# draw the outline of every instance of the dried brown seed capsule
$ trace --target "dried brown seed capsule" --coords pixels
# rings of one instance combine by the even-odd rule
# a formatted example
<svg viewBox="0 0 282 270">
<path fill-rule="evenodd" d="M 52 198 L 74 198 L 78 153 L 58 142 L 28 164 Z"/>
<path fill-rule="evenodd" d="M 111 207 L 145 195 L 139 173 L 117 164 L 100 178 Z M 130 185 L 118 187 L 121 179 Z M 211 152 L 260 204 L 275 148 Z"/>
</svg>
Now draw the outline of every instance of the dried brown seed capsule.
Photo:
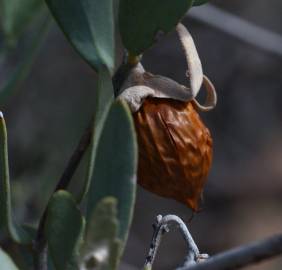
<svg viewBox="0 0 282 270">
<path fill-rule="evenodd" d="M 169 99 L 147 97 L 139 110 L 133 114 L 138 137 L 139 151 L 138 178 L 138 183 L 146 189 L 158 195 L 174 199 L 185 204 L 196 211 L 198 208 L 198 202 L 202 193 L 212 161 L 212 139 L 209 131 L 203 123 L 191 102 L 186 102 Z"/>
<path fill-rule="evenodd" d="M 204 125 L 195 109 L 203 111 L 209 111 L 215 107 L 217 100 L 216 92 L 212 83 L 203 73 L 201 62 L 191 35 L 182 24 L 178 24 L 176 28 L 185 54 L 188 69 L 187 71 L 188 85 L 184 86 L 168 78 L 146 72 L 140 62 L 131 70 L 128 77 L 121 87 L 118 98 L 126 101 L 132 111 L 138 136 L 139 148 L 138 182 L 146 189 L 161 196 L 172 198 L 185 204 L 194 210 L 198 210 L 198 202 L 202 193 L 212 161 L 212 141 L 209 131 Z M 207 92 L 206 100 L 203 106 L 195 100 L 202 84 Z"/>
</svg>

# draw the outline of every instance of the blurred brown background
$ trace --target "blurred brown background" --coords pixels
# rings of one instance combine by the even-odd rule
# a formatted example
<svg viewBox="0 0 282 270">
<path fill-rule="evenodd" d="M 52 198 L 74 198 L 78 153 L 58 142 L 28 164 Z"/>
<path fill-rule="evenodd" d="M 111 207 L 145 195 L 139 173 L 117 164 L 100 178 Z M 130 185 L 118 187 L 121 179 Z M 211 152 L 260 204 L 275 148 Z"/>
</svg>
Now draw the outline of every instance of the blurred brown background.
<svg viewBox="0 0 282 270">
<path fill-rule="evenodd" d="M 214 159 L 213 166 L 205 192 L 205 199 L 202 212 L 195 216 L 189 226 L 191 232 L 201 251 L 213 254 L 241 244 L 260 239 L 282 231 L 282 71 L 282 55 L 265 51 L 250 45 L 188 15 L 183 22 L 191 32 L 196 42 L 205 72 L 212 80 L 216 86 L 218 94 L 218 105 L 214 111 L 201 114 L 214 137 Z M 79 138 L 90 119 L 93 110 L 96 85 L 96 75 L 71 47 L 54 23 L 30 74 L 15 96 L 10 99 L 2 109 L 8 125 L 13 199 L 18 219 L 36 222 L 50 194 Z M 190 210 L 176 202 L 158 197 L 138 188 L 136 208 L 132 229 L 124 258 L 130 269 L 140 268 L 144 262 L 152 233 L 152 224 L 157 214 L 177 214 L 187 222 L 191 215 Z M 282 9 L 282 2 L 278 0 L 228 0 L 218 0 L 211 3 L 258 25 L 282 35 L 281 13 Z M 185 61 L 175 33 L 171 33 L 144 55 L 143 63 L 147 70 L 170 77 L 185 84 Z M 185 252 L 185 246 L 180 234 L 176 232 L 165 235 L 156 263 L 156 269 L 172 269 L 182 262 Z M 251 270 L 282 270 L 282 258 L 247 268 Z M 75 177 L 79 183 L 83 171 L 82 167 Z"/>
</svg>

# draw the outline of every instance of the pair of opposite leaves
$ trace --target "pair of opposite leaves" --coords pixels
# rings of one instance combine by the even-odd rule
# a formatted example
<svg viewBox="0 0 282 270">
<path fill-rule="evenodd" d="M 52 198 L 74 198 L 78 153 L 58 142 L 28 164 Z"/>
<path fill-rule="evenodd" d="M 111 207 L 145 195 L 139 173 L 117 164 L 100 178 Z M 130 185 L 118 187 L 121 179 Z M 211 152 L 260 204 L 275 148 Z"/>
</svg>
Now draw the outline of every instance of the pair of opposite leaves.
<svg viewBox="0 0 282 270">
<path fill-rule="evenodd" d="M 138 176 L 138 183 L 146 189 L 161 196 L 172 198 L 185 204 L 195 211 L 198 209 L 198 203 L 202 193 L 212 161 L 212 139 L 210 133 L 201 120 L 197 110 L 208 111 L 215 107 L 217 100 L 215 89 L 210 81 L 203 73 L 202 66 L 193 40 L 190 34 L 182 24 L 178 24 L 176 28 L 180 40 L 185 53 L 188 69 L 186 74 L 188 78 L 188 88 L 168 78 L 146 72 L 140 63 L 135 66 L 122 86 L 118 98 L 126 101 L 129 105 L 133 114 L 138 137 L 139 151 Z M 203 83 L 207 92 L 207 97 L 204 105 L 200 105 L 195 99 Z"/>
</svg>

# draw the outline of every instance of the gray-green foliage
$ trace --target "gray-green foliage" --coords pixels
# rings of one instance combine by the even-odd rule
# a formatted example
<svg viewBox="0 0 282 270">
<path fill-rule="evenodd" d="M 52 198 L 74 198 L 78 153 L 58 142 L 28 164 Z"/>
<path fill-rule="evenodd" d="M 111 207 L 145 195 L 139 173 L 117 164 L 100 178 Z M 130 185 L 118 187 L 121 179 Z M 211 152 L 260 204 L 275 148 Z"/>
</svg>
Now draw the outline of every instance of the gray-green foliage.
<svg viewBox="0 0 282 270">
<path fill-rule="evenodd" d="M 191 6 L 203 4 L 207 0 L 180 0 L 176 1 L 164 0 L 120 0 L 119 11 L 119 27 L 115 27 L 115 22 L 113 5 L 118 6 L 116 0 L 46 0 L 48 6 L 58 23 L 70 42 L 80 54 L 95 70 L 98 76 L 98 82 L 92 134 L 88 159 L 89 164 L 85 179 L 80 179 L 85 182 L 83 191 L 78 198 L 74 198 L 72 194 L 65 190 L 56 191 L 51 197 L 48 203 L 42 241 L 46 240 L 48 244 L 49 256 L 52 264 L 56 270 L 63 270 L 89 269 L 95 265 L 95 269 L 112 270 L 117 269 L 126 242 L 132 219 L 136 188 L 137 154 L 137 143 L 132 116 L 127 104 L 114 100 L 112 81 L 113 71 L 118 68 L 115 64 L 115 28 L 120 30 L 125 50 L 135 55 L 141 54 L 155 42 L 155 36 L 159 30 L 166 33 L 173 29 Z M 6 127 L 3 116 L 0 123 L 0 229 L 2 234 L 7 233 L 15 242 L 23 244 L 30 244 L 34 237 L 35 231 L 18 225 L 13 222 L 12 216 Z M 17 41 L 21 34 L 27 27 L 32 18 L 43 8 L 43 0 L 0 0 L 2 23 L 6 39 L 12 41 Z M 0 266 L 5 265 L 6 270 L 17 270 L 14 264 L 4 252 L 0 249 Z M 80 208 L 80 202 L 87 198 L 86 219 Z M 23 247 L 30 252 L 29 245 Z"/>
<path fill-rule="evenodd" d="M 15 93 L 20 83 L 27 77 L 33 62 L 42 42 L 48 31 L 50 23 L 50 16 L 47 15 L 47 9 L 44 0 L 0 0 L 0 43 L 2 47 L 0 45 L 0 69 L 5 71 L 5 66 L 9 67 L 9 74 L 3 77 L 3 82 L 0 82 L 0 105 L 3 106 L 9 97 Z M 19 54 L 19 50 L 21 54 L 15 66 L 13 55 Z"/>
<path fill-rule="evenodd" d="M 133 206 L 135 198 L 137 159 L 137 152 L 136 137 L 134 129 L 134 124 L 128 106 L 122 102 L 116 100 L 113 104 L 106 119 L 97 150 L 96 159 L 90 189 L 88 195 L 88 200 L 87 219 L 89 219 L 93 210 L 101 199 L 106 196 L 112 196 L 116 198 L 118 202 L 118 218 L 120 225 L 118 233 L 119 238 L 125 241 L 127 237 L 128 231 L 132 216 Z"/>
<path fill-rule="evenodd" d="M 0 230 L 3 230 L 7 232 L 13 240 L 19 243 L 29 243 L 31 240 L 29 233 L 20 226 L 19 226 L 13 221 L 11 205 L 10 177 L 9 169 L 8 152 L 8 142 L 6 126 L 4 118 L 0 111 Z"/>
<path fill-rule="evenodd" d="M 8 255 L 0 248 L 0 263 L 1 269 L 10 270 L 20 270 L 17 267 Z"/>
<path fill-rule="evenodd" d="M 113 0 L 79 0 L 81 1 L 73 0 L 46 0 L 49 7 L 58 23 L 72 44 L 86 61 L 87 61 L 98 71 L 102 65 L 106 65 L 112 72 L 114 67 L 114 25 L 113 4 Z"/>
<path fill-rule="evenodd" d="M 89 154 L 88 159 L 88 164 L 87 173 L 82 193 L 79 197 L 79 202 L 83 199 L 87 193 L 90 185 L 93 174 L 94 165 L 96 156 L 97 148 L 99 141 L 102 129 L 107 115 L 114 98 L 113 88 L 111 80 L 111 76 L 109 72 L 104 65 L 99 71 L 98 76 L 98 82 L 96 96 L 96 105 L 94 119 L 92 126 L 92 130 L 93 130 L 92 134 Z"/>
<path fill-rule="evenodd" d="M 121 242 L 118 236 L 119 223 L 117 215 L 117 200 L 113 197 L 105 197 L 99 202 L 91 214 L 87 225 L 84 244 L 82 250 L 81 259 L 82 257 L 82 264 L 89 267 L 89 266 L 96 267 L 95 269 L 116 269 L 120 258 Z"/>
<path fill-rule="evenodd" d="M 0 5 L 2 21 L 2 28 L 8 44 L 14 44 L 20 36 L 26 29 L 33 19 L 41 12 L 44 7 L 44 0 L 0 0 Z"/>
<path fill-rule="evenodd" d="M 87 262 L 87 264 L 96 264 L 103 269 L 116 269 L 120 257 L 127 238 L 129 228 L 131 223 L 135 196 L 136 183 L 137 153 L 136 138 L 134 130 L 134 126 L 128 106 L 122 102 L 113 102 L 102 129 L 97 149 L 95 161 L 93 168 L 93 179 L 89 193 L 88 204 L 88 211 L 86 222 L 86 233 L 82 252 L 79 257 L 83 259 L 82 263 Z M 80 242 L 82 225 L 80 212 L 75 205 L 75 201 L 71 198 L 70 194 L 64 191 L 60 191 L 54 194 L 48 206 L 48 213 L 46 227 L 46 234 L 48 241 L 50 252 L 57 270 L 64 269 L 63 267 L 69 267 L 65 269 L 75 269 L 77 267 L 74 253 L 77 254 L 77 247 Z M 99 262 L 95 255 L 105 251 L 109 253 L 108 260 Z M 102 226 L 106 228 L 107 222 L 109 227 L 100 234 Z M 108 157 L 114 154 L 116 158 L 110 161 Z M 93 228 L 99 230 L 98 234 Z"/>
<path fill-rule="evenodd" d="M 10 72 L 3 83 L 0 83 L 0 106 L 4 105 L 9 97 L 13 96 L 21 82 L 26 78 L 37 54 L 40 49 L 41 45 L 47 34 L 49 30 L 51 24 L 51 20 L 50 16 L 43 14 L 41 19 L 36 28 L 30 36 L 28 44 L 17 64 Z M 9 63 L 9 57 L 6 58 L 7 62 Z"/>
<path fill-rule="evenodd" d="M 186 13 L 188 9 L 192 6 L 194 0 L 180 0 L 176 1 L 166 0 L 120 0 L 119 22 L 121 35 L 125 48 L 135 55 L 141 54 L 155 42 L 155 37 L 158 31 L 161 31 L 166 33 L 172 30 Z"/>
<path fill-rule="evenodd" d="M 48 241 L 49 250 L 55 266 L 58 270 L 62 269 L 69 270 L 73 270 L 78 269 L 76 262 L 78 257 L 81 240 L 83 233 L 84 223 L 83 218 L 79 210 L 76 205 L 75 200 L 71 194 L 66 191 L 57 191 L 52 197 L 49 203 L 48 207 L 46 223 L 45 230 Z"/>
</svg>

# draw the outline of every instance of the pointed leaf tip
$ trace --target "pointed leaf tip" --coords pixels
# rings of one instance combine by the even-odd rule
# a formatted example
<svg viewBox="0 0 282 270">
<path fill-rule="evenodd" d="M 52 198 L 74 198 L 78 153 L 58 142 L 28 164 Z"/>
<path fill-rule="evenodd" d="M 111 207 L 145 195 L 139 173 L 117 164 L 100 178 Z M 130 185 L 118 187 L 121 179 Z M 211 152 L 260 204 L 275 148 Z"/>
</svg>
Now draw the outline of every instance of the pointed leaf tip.
<svg viewBox="0 0 282 270">
<path fill-rule="evenodd" d="M 81 1 L 73 0 L 46 0 L 48 5 L 56 20 L 71 43 L 83 58 L 84 58 L 97 72 L 102 65 L 106 65 L 109 70 L 113 72 L 115 59 L 114 52 L 114 23 L 113 0 L 79 0 Z"/>
<path fill-rule="evenodd" d="M 14 222 L 12 214 L 11 198 L 9 165 L 8 152 L 8 139 L 6 125 L 5 120 L 2 113 L 0 120 L 0 229 L 6 233 L 7 231 L 9 235 L 16 243 L 26 244 L 31 242 L 32 240 L 31 236 L 25 229 Z"/>
</svg>

